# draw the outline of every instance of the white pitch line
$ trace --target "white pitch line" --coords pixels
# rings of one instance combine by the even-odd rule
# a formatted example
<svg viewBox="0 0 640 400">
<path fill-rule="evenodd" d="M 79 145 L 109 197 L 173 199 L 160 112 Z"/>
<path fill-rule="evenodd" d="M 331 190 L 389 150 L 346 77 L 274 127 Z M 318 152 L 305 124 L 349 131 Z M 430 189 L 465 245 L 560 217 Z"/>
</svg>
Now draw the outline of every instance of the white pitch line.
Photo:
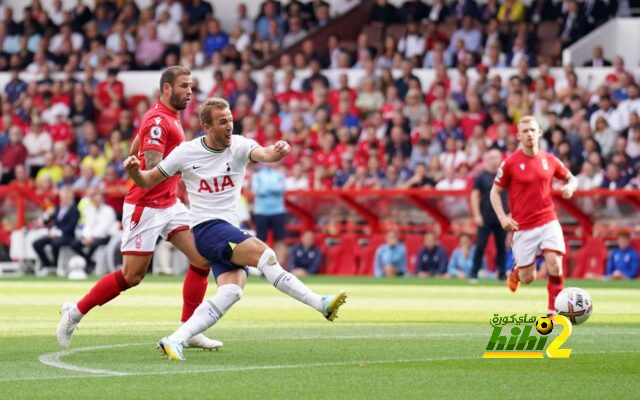
<svg viewBox="0 0 640 400">
<path fill-rule="evenodd" d="M 39 361 L 44 364 L 56 368 L 93 374 L 99 375 L 118 376 L 124 376 L 129 375 L 129 373 L 110 370 L 86 368 L 66 363 L 61 361 L 60 358 L 77 353 L 98 350 L 148 344 L 146 343 L 130 343 L 128 344 L 121 344 L 98 346 L 85 347 L 45 354 L 39 357 Z"/>
<path fill-rule="evenodd" d="M 156 375 L 215 372 L 235 372 L 257 370 L 286 369 L 310 367 L 345 366 L 349 365 L 420 362 L 442 361 L 471 359 L 475 359 L 479 357 L 442 357 L 415 359 L 381 360 L 368 361 L 364 360 L 352 362 L 297 364 L 254 366 L 230 366 L 207 369 L 180 371 L 134 372 L 126 372 L 102 369 L 87 368 L 64 362 L 59 359 L 63 357 L 82 352 L 143 345 L 149 345 L 149 343 L 130 343 L 85 347 L 44 354 L 39 357 L 40 363 L 56 368 L 85 373 L 81 375 L 73 375 L 46 377 L 0 378 L 0 382 L 22 381 L 48 379 L 67 379 L 83 377 L 102 377 L 125 376 Z M 393 335 L 369 335 L 335 336 L 330 337 L 322 336 L 312 337 L 308 336 L 271 338 L 268 340 L 311 340 L 324 339 L 339 340 L 362 339 L 412 339 L 446 337 L 477 336 L 477 333 L 463 333 L 459 334 L 449 333 L 435 333 L 420 335 L 407 334 Z M 578 354 L 623 353 L 636 353 L 640 351 L 631 350 L 629 351 L 608 351 L 584 352 Z M 248 338 L 246 339 L 230 339 L 227 341 L 252 341 L 261 339 Z"/>
</svg>

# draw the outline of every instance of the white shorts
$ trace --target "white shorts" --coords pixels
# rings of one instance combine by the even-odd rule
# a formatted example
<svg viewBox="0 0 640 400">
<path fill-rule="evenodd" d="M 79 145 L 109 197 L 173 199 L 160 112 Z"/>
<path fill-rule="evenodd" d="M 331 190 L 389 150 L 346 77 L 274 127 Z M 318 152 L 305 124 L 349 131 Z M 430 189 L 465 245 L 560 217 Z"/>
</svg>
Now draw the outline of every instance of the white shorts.
<svg viewBox="0 0 640 400">
<path fill-rule="evenodd" d="M 512 249 L 516 267 L 522 267 L 532 265 L 536 258 L 546 251 L 551 251 L 564 255 L 566 250 L 562 229 L 558 220 L 554 220 L 546 224 L 529 230 L 516 231 L 513 236 Z"/>
<path fill-rule="evenodd" d="M 159 236 L 168 239 L 177 232 L 189 229 L 190 216 L 189 211 L 183 203 L 178 200 L 175 204 L 170 207 L 164 209 L 154 208 L 124 203 L 122 223 L 123 227 L 123 233 L 121 243 L 121 253 L 124 255 L 149 255 L 153 253 Z"/>
</svg>

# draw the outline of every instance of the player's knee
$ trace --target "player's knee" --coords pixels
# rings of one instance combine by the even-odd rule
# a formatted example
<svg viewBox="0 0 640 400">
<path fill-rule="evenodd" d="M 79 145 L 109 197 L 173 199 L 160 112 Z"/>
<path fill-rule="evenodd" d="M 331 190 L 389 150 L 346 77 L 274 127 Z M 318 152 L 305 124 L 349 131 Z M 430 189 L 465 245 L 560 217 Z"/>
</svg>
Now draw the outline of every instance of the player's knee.
<svg viewBox="0 0 640 400">
<path fill-rule="evenodd" d="M 234 303 L 238 301 L 242 298 L 243 290 L 239 285 L 235 284 L 227 284 L 223 285 L 218 288 L 218 292 L 225 293 L 230 300 Z"/>
<path fill-rule="evenodd" d="M 520 281 L 525 284 L 531 284 L 529 283 L 533 282 L 534 278 L 533 274 L 527 274 L 523 276 L 520 276 Z"/>
<path fill-rule="evenodd" d="M 268 267 L 273 266 L 278 264 L 278 261 L 275 253 L 271 248 L 267 247 L 268 248 L 264 249 L 262 253 L 258 262 L 258 268 L 261 269 L 265 267 Z"/>
<path fill-rule="evenodd" d="M 201 257 L 190 257 L 189 260 L 190 265 L 192 265 L 198 268 L 204 269 L 206 270 L 210 269 L 210 264 L 205 258 Z"/>
<path fill-rule="evenodd" d="M 124 278 L 127 283 L 131 288 L 140 284 L 144 278 L 146 271 L 132 271 L 124 270 L 123 273 Z"/>
</svg>

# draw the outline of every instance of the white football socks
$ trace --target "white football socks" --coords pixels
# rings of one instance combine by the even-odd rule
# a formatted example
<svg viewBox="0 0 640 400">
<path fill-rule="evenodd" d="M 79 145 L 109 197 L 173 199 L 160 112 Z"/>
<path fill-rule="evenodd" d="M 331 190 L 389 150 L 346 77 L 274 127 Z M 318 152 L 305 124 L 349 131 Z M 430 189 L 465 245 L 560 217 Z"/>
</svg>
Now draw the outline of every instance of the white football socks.
<svg viewBox="0 0 640 400">
<path fill-rule="evenodd" d="M 292 274 L 284 270 L 278 263 L 275 253 L 271 249 L 267 249 L 263 253 L 258 263 L 257 267 L 264 275 L 273 286 L 282 292 L 298 300 L 303 303 L 308 305 L 320 312 L 323 312 L 322 301 L 322 296 L 314 293 L 308 287 Z"/>
<path fill-rule="evenodd" d="M 192 337 L 203 332 L 215 324 L 229 310 L 231 306 L 241 298 L 242 294 L 242 288 L 235 284 L 226 284 L 218 287 L 216 294 L 209 299 L 200 304 L 189 319 L 168 338 L 172 340 L 185 342 Z"/>
<path fill-rule="evenodd" d="M 74 303 L 72 307 L 70 309 L 70 317 L 74 322 L 79 323 L 82 318 L 85 315 L 81 313 L 77 306 L 78 305 Z"/>
</svg>

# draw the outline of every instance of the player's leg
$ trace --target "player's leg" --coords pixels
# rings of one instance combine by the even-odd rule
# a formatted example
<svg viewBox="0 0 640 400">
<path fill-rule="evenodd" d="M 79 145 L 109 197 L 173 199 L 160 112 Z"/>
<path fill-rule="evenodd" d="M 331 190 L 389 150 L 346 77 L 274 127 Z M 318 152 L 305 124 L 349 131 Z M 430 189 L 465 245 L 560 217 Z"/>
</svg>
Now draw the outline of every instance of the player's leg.
<svg viewBox="0 0 640 400">
<path fill-rule="evenodd" d="M 118 296 L 121 292 L 139 284 L 145 275 L 158 237 L 163 226 L 154 222 L 156 211 L 125 203 L 123 211 L 123 231 L 121 249 L 123 256 L 123 268 L 106 275 L 100 279 L 80 301 L 76 304 L 70 302 L 64 303 L 60 310 L 61 318 L 57 331 L 57 336 L 59 344 L 64 347 L 68 347 L 73 332 L 83 316 L 95 307 L 104 305 Z"/>
<path fill-rule="evenodd" d="M 181 320 L 183 323 L 192 315 L 194 310 L 203 301 L 208 285 L 208 278 L 210 271 L 209 262 L 197 252 L 192 233 L 188 230 L 182 230 L 169 237 L 169 241 L 189 259 L 189 267 L 186 273 L 183 285 L 183 306 Z"/>
<path fill-rule="evenodd" d="M 486 224 L 478 228 L 476 243 L 476 248 L 473 259 L 473 265 L 470 277 L 472 280 L 476 280 L 478 278 L 478 274 L 482 264 L 482 259 L 484 255 L 486 246 L 490 232 L 490 229 Z"/>
<path fill-rule="evenodd" d="M 258 268 L 273 286 L 282 292 L 310 306 L 323 314 L 328 320 L 333 321 L 337 316 L 337 312 L 339 308 L 346 300 L 346 293 L 343 291 L 334 296 L 322 296 L 313 292 L 295 276 L 282 268 L 278 261 L 274 251 L 268 247 L 265 243 L 254 237 L 250 237 L 235 246 L 231 259 L 232 264 L 253 266 Z"/>
<path fill-rule="evenodd" d="M 123 255 L 123 269 L 111 273 L 101 278 L 80 301 L 76 304 L 68 302 L 63 304 L 61 311 L 61 319 L 57 329 L 57 336 L 59 344 L 63 347 L 67 347 L 70 343 L 73 332 L 80 321 L 90 310 L 97 306 L 101 306 L 114 299 L 122 292 L 140 283 L 145 274 L 152 256 L 150 255 Z"/>
<path fill-rule="evenodd" d="M 513 236 L 513 244 L 512 248 L 516 267 L 515 265 L 507 280 L 507 284 L 510 290 L 514 293 L 519 287 L 520 283 L 529 284 L 535 279 L 536 270 L 535 272 L 534 264 L 540 243 L 539 236 L 541 233 L 540 227 L 528 230 L 520 231 L 515 232 Z"/>
<path fill-rule="evenodd" d="M 555 314 L 555 299 L 560 292 L 564 289 L 564 281 L 562 264 L 563 256 L 566 250 L 561 226 L 557 220 L 555 220 L 546 225 L 542 240 L 541 246 L 546 266 L 547 266 L 548 280 L 547 286 L 548 296 L 548 309 L 547 313 L 552 315 Z"/>
<path fill-rule="evenodd" d="M 499 224 L 495 224 L 492 228 L 493 230 L 496 247 L 496 267 L 498 271 L 498 278 L 502 280 L 506 279 L 506 232 Z"/>
<path fill-rule="evenodd" d="M 184 360 L 183 347 L 194 337 L 202 336 L 203 332 L 212 326 L 221 319 L 224 314 L 242 297 L 242 292 L 247 280 L 247 274 L 245 268 L 223 268 L 224 272 L 217 276 L 217 282 L 218 288 L 215 295 L 208 299 L 198 306 L 192 316 L 180 327 L 172 334 L 160 340 L 158 344 L 159 349 L 170 359 L 175 360 Z"/>
</svg>

